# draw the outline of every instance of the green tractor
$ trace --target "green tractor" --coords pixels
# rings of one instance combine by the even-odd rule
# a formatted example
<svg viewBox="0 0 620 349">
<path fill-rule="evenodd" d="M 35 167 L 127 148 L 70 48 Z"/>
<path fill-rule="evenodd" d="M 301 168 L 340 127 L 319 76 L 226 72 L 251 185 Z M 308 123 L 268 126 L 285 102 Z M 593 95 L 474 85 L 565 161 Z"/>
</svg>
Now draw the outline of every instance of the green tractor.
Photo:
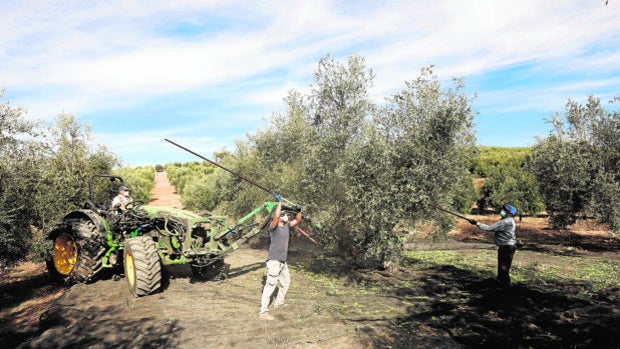
<svg viewBox="0 0 620 349">
<path fill-rule="evenodd" d="M 160 291 L 162 284 L 162 269 L 164 265 L 189 264 L 194 275 L 201 278 L 211 279 L 224 276 L 224 257 L 267 226 L 278 202 L 266 202 L 235 223 L 233 227 L 226 227 L 226 217 L 199 214 L 179 209 L 146 205 L 136 202 L 128 204 L 124 210 L 111 207 L 111 199 L 125 182 L 120 176 L 97 174 L 89 178 L 89 198 L 81 209 L 70 212 L 47 235 L 52 242 L 52 250 L 47 262 L 47 268 L 51 277 L 64 283 L 87 283 L 95 281 L 104 271 L 124 268 L 124 273 L 132 295 L 143 296 Z M 283 211 L 295 212 L 296 208 L 283 206 Z M 262 222 L 255 221 L 262 216 Z"/>
</svg>

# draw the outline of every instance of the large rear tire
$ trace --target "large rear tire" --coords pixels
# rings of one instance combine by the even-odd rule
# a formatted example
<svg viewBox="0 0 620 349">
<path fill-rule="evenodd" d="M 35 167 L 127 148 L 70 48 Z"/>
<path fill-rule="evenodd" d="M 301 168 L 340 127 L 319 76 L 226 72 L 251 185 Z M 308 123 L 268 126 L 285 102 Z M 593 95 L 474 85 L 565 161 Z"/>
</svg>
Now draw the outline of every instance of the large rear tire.
<svg viewBox="0 0 620 349">
<path fill-rule="evenodd" d="M 97 229 L 94 223 L 88 220 L 81 220 L 71 223 L 71 229 L 58 231 L 52 235 L 53 247 L 51 258 L 46 262 L 49 275 L 55 280 L 66 283 L 85 283 L 93 281 L 102 268 L 102 259 L 105 253 L 106 249 L 97 238 Z"/>
<path fill-rule="evenodd" d="M 159 291 L 161 287 L 162 275 L 162 270 L 161 261 L 155 244 L 152 238 L 148 236 L 142 236 L 125 240 L 124 257 L 125 273 L 129 288 L 131 294 L 137 297 L 149 295 Z"/>
</svg>

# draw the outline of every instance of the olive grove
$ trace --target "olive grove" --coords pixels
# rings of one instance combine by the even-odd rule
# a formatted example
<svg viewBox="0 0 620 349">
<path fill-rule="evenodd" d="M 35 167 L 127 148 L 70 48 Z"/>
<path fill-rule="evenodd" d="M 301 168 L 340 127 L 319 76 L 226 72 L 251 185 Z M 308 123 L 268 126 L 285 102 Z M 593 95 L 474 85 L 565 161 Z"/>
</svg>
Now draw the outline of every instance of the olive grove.
<svg viewBox="0 0 620 349">
<path fill-rule="evenodd" d="M 472 171 L 475 175 L 484 179 L 477 202 L 478 209 L 482 212 L 489 208 L 496 209 L 507 203 L 518 208 L 519 214 L 534 215 L 544 210 L 544 204 L 537 180 L 528 166 L 529 161 L 533 155 L 531 147 L 513 148 L 479 146 L 480 156 L 475 159 Z"/>
</svg>

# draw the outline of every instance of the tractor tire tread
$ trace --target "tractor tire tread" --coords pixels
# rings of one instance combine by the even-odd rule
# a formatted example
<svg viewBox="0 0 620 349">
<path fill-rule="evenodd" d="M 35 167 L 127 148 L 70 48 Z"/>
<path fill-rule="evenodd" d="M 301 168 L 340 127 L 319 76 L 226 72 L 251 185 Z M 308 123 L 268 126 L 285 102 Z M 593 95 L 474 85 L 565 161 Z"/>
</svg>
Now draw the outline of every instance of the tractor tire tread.
<svg viewBox="0 0 620 349">
<path fill-rule="evenodd" d="M 134 286 L 130 285 L 131 291 L 135 296 L 144 296 L 152 294 L 160 290 L 162 281 L 162 272 L 161 261 L 156 246 L 151 237 L 147 236 L 142 236 L 134 238 L 128 239 L 125 244 L 125 253 L 131 253 L 133 264 L 133 269 L 135 273 Z M 125 257 L 125 264 L 129 260 Z"/>
</svg>

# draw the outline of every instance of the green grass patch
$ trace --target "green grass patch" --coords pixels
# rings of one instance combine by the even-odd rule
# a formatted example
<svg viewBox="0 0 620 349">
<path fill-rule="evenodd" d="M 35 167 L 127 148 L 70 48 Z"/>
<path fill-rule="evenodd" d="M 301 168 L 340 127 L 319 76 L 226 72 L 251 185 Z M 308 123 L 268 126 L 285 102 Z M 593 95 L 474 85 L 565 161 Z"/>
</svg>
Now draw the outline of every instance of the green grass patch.
<svg viewBox="0 0 620 349">
<path fill-rule="evenodd" d="M 511 276 L 514 282 L 529 282 L 533 280 L 543 280 L 553 282 L 582 282 L 591 284 L 592 290 L 596 292 L 607 287 L 620 286 L 620 263 L 604 258 L 554 255 L 529 251 L 516 251 L 511 272 Z M 481 275 L 496 274 L 497 252 L 492 250 L 411 250 L 404 253 L 405 257 L 410 259 L 410 266 L 417 269 L 422 269 L 446 265 L 469 271 Z"/>
<path fill-rule="evenodd" d="M 415 261 L 414 266 L 421 269 L 433 267 L 440 265 L 449 265 L 458 268 L 478 273 L 482 272 L 486 273 L 495 271 L 496 265 L 496 252 L 487 250 L 481 251 L 442 250 L 425 250 L 421 251 L 411 250 L 404 253 L 406 257 Z"/>
</svg>

